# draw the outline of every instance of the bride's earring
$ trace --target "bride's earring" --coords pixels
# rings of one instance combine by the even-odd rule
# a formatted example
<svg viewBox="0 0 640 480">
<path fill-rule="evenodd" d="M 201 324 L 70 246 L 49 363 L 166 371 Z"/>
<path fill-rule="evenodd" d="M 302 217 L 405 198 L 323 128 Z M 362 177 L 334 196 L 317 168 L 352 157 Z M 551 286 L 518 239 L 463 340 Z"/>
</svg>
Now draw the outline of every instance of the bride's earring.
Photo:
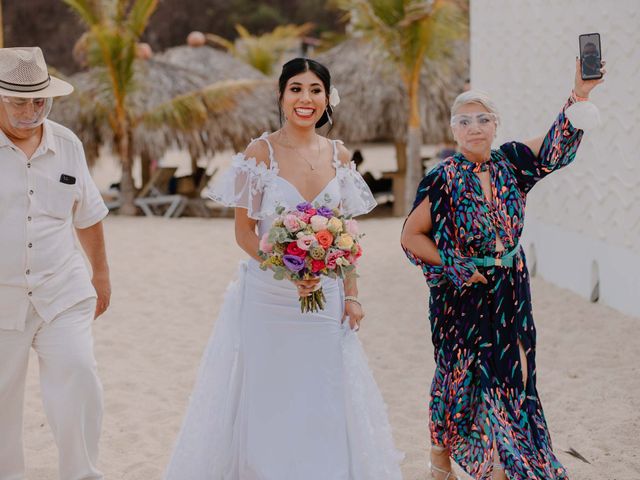
<svg viewBox="0 0 640 480">
<path fill-rule="evenodd" d="M 327 116 L 328 122 L 330 126 L 333 126 L 332 111 L 332 109 L 328 104 L 325 109 L 325 112 Z"/>
</svg>

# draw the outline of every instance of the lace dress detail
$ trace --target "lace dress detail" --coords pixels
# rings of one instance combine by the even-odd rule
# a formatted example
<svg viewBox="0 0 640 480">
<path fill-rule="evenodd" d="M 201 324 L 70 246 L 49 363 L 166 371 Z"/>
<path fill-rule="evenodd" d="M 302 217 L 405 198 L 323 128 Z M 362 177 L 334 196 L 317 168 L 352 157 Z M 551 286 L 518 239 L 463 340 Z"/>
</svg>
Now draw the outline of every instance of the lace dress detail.
<svg viewBox="0 0 640 480">
<path fill-rule="evenodd" d="M 336 170 L 336 177 L 340 187 L 340 192 L 342 205 L 341 207 L 344 214 L 350 216 L 356 216 L 365 214 L 374 209 L 377 204 L 369 188 L 362 177 L 357 171 L 355 163 L 350 161 L 347 165 L 339 161 L 337 145 L 343 142 L 339 140 L 333 140 L 334 152 L 334 166 Z"/>
<path fill-rule="evenodd" d="M 268 165 L 252 157 L 248 158 L 242 153 L 237 153 L 232 158 L 231 166 L 221 177 L 208 192 L 209 198 L 228 207 L 238 207 L 247 209 L 249 218 L 260 220 L 272 215 L 279 203 L 277 196 L 268 193 L 274 193 L 273 185 L 279 172 L 277 164 L 273 162 Z M 266 142 L 269 148 L 269 156 L 273 159 L 273 151 L 270 143 Z M 266 139 L 266 132 L 260 138 L 253 140 L 252 144 L 257 141 Z"/>
<path fill-rule="evenodd" d="M 238 207 L 247 209 L 249 217 L 258 220 L 264 220 L 273 215 L 277 207 L 285 204 L 281 190 L 278 186 L 279 170 L 272 145 L 268 140 L 268 132 L 251 142 L 263 141 L 269 148 L 269 165 L 263 162 L 259 162 L 254 158 L 248 158 L 241 152 L 233 156 L 231 167 L 221 177 L 208 192 L 209 198 L 228 207 Z M 355 163 L 351 162 L 347 164 L 340 162 L 338 155 L 338 144 L 343 143 L 338 140 L 332 140 L 333 150 L 333 165 L 336 170 L 336 180 L 339 187 L 340 207 L 344 214 L 350 216 L 356 216 L 368 213 L 375 208 L 376 202 L 369 188 L 360 174 L 356 170 Z"/>
</svg>

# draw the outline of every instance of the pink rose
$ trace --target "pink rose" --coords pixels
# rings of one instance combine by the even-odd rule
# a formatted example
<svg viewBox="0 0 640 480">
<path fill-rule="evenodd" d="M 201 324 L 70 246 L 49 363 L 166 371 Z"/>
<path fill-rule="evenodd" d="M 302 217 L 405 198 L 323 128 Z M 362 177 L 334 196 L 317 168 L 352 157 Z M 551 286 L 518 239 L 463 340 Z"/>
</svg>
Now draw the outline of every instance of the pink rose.
<svg viewBox="0 0 640 480">
<path fill-rule="evenodd" d="M 334 270 L 336 267 L 336 263 L 337 259 L 343 257 L 345 254 L 345 252 L 340 250 L 332 250 L 327 256 L 326 265 L 328 269 Z"/>
<path fill-rule="evenodd" d="M 271 253 L 273 250 L 273 244 L 269 243 L 268 240 L 269 234 L 265 233 L 260 240 L 259 247 L 260 250 L 265 253 Z"/>
<path fill-rule="evenodd" d="M 304 213 L 300 215 L 301 220 L 305 223 L 307 224 L 309 223 L 311 218 L 312 218 L 312 215 L 308 213 Z"/>
<path fill-rule="evenodd" d="M 357 221 L 353 219 L 345 220 L 347 232 L 352 236 L 355 237 L 358 235 L 359 230 Z"/>
<path fill-rule="evenodd" d="M 301 249 L 307 251 L 309 250 L 316 241 L 316 239 L 314 235 L 304 235 L 297 239 L 297 246 Z"/>
<path fill-rule="evenodd" d="M 294 232 L 300 229 L 300 221 L 297 216 L 292 214 L 289 214 L 284 217 L 284 221 L 283 222 L 286 229 L 291 232 Z"/>
</svg>

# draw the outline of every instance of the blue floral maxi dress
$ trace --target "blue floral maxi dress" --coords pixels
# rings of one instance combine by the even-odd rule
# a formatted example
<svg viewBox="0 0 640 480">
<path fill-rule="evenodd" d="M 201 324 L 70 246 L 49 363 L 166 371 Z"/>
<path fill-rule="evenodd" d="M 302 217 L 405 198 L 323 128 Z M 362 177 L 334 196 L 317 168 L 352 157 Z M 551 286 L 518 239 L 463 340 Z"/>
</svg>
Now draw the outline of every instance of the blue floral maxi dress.
<svg viewBox="0 0 640 480">
<path fill-rule="evenodd" d="M 494 444 L 509 479 L 567 479 L 566 471 L 552 452 L 551 441 L 536 386 L 536 331 L 532 315 L 529 280 L 524 254 L 518 245 L 523 228 L 526 195 L 539 180 L 573 161 L 583 133 L 572 126 L 564 111 L 573 103 L 569 100 L 546 135 L 538 157 L 523 143 L 510 142 L 491 152 L 491 159 L 482 166 L 469 161 L 459 153 L 443 161 L 426 175 L 420 184 L 413 208 L 418 208 L 427 196 L 431 204 L 432 234 L 443 262 L 442 266 L 426 265 L 405 249 L 411 262 L 421 267 L 430 288 L 430 321 L 435 354 L 436 370 L 431 389 L 430 414 L 430 434 L 432 444 L 449 448 L 451 457 L 476 479 L 488 479 L 492 477 Z M 512 267 L 476 267 L 469 257 L 501 257 L 514 248 L 518 249 Z M 477 173 L 481 168 L 490 170 L 492 201 L 486 201 Z M 487 278 L 488 284 L 464 285 L 477 268 Z M 523 346 L 527 362 L 527 384 L 523 385 L 518 341 Z M 502 253 L 496 252 L 496 234 L 506 248 Z"/>
</svg>

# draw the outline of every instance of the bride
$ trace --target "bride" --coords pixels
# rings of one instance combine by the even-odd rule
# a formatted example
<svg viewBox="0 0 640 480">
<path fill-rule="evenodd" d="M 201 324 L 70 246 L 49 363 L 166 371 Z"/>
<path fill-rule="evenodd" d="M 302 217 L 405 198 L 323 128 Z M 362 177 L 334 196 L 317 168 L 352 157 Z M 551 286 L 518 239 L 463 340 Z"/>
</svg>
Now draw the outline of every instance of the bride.
<svg viewBox="0 0 640 480">
<path fill-rule="evenodd" d="M 212 189 L 211 198 L 235 209 L 235 231 L 237 243 L 251 258 L 241 264 L 238 278 L 228 289 L 214 331 L 205 352 L 188 410 L 166 473 L 166 480 L 401 480 L 399 464 L 402 456 L 395 449 L 384 403 L 373 378 L 356 333 L 365 314 L 359 301 L 355 275 L 343 281 L 326 278 L 295 282 L 273 280 L 272 272 L 259 269 L 259 239 L 271 227 L 278 205 L 290 210 L 303 202 L 340 209 L 346 215 L 361 215 L 375 208 L 375 201 L 366 185 L 351 163 L 349 151 L 339 142 L 318 135 L 315 130 L 331 120 L 332 108 L 339 100 L 326 67 L 310 59 L 295 58 L 284 65 L 279 81 L 279 109 L 285 120 L 282 129 L 252 141 L 244 153 L 234 156 L 232 166 Z M 327 299 L 324 311 L 300 314 L 299 296 L 306 296 L 321 285 Z"/>
</svg>

